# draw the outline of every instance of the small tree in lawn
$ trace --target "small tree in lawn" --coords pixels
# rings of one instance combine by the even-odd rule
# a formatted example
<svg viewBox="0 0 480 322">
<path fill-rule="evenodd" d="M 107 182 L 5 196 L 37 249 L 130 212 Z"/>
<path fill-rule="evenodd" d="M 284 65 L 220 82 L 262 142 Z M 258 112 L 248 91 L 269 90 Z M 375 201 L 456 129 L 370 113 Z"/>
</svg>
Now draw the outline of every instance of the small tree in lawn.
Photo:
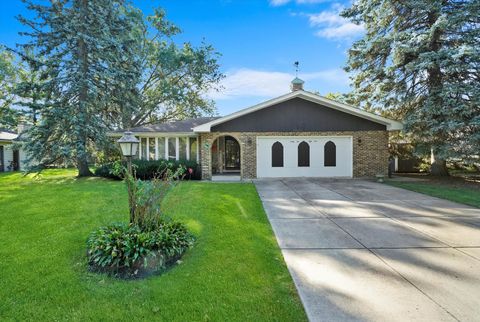
<svg viewBox="0 0 480 322">
<path fill-rule="evenodd" d="M 434 148 L 435 162 L 432 166 L 431 173 L 437 175 L 447 175 L 446 157 L 458 157 L 471 162 L 480 149 L 480 6 L 478 1 L 430 0 L 404 1 L 395 0 L 391 1 L 359 0 L 341 14 L 356 23 L 365 25 L 366 34 L 350 48 L 347 70 L 353 73 L 354 98 L 357 104 L 374 109 L 378 106 L 385 108 L 388 115 L 404 120 L 406 131 L 420 147 Z"/>
</svg>

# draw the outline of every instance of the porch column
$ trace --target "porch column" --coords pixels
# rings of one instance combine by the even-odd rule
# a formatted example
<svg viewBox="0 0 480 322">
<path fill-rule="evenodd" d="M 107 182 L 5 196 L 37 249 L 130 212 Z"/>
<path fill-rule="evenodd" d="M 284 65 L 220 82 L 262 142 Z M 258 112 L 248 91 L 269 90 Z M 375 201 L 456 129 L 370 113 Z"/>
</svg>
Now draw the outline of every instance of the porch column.
<svg viewBox="0 0 480 322">
<path fill-rule="evenodd" d="M 139 142 L 138 153 L 138 157 L 140 161 L 142 158 L 142 139 L 143 138 L 139 137 Z"/>
<path fill-rule="evenodd" d="M 190 160 L 190 137 L 187 137 L 186 140 L 186 159 L 189 160 Z"/>
<path fill-rule="evenodd" d="M 159 159 L 158 148 L 158 137 L 155 137 L 155 160 L 158 160 Z"/>
<path fill-rule="evenodd" d="M 146 139 L 146 160 L 149 160 L 149 155 L 150 139 L 148 136 Z"/>
<path fill-rule="evenodd" d="M 165 137 L 165 160 L 169 160 L 168 149 L 169 142 L 169 138 L 167 137 Z"/>
<path fill-rule="evenodd" d="M 175 158 L 178 162 L 179 158 L 179 137 L 176 137 L 175 140 L 176 149 Z"/>
</svg>

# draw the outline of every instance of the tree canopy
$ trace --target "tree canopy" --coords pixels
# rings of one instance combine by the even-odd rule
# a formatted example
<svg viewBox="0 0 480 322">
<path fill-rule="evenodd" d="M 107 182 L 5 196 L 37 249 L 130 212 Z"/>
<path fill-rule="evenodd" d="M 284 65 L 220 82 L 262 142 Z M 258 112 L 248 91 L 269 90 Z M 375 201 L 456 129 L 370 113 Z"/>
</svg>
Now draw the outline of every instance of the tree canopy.
<svg viewBox="0 0 480 322">
<path fill-rule="evenodd" d="M 92 151 L 107 143 L 107 130 L 137 126 L 151 122 L 164 121 L 214 113 L 213 103 L 204 97 L 205 92 L 216 86 L 222 76 L 217 63 L 218 55 L 211 46 L 205 44 L 195 47 L 189 43 L 177 45 L 172 38 L 181 31 L 165 18 L 165 13 L 159 9 L 147 18 L 127 0 L 63 0 L 42 4 L 29 0 L 22 0 L 35 15 L 35 19 L 18 18 L 29 30 L 22 33 L 28 40 L 14 51 L 21 57 L 30 72 L 21 76 L 16 86 L 16 94 L 20 99 L 19 104 L 28 108 L 38 122 L 28 131 L 25 147 L 30 160 L 37 164 L 46 165 L 65 160 L 75 163 L 81 176 L 90 175 L 89 164 Z"/>
<path fill-rule="evenodd" d="M 477 159 L 480 148 L 480 5 L 479 1 L 435 0 L 417 0 L 413 1 L 387 0 L 359 0 L 343 12 L 343 16 L 358 24 L 362 24 L 366 31 L 364 37 L 354 43 L 350 50 L 346 70 L 352 73 L 355 103 L 369 109 L 381 109 L 388 115 L 404 121 L 406 131 L 418 146 L 432 147 L 440 167 L 436 170 L 445 170 L 444 158 L 453 157 L 469 160 Z"/>
</svg>

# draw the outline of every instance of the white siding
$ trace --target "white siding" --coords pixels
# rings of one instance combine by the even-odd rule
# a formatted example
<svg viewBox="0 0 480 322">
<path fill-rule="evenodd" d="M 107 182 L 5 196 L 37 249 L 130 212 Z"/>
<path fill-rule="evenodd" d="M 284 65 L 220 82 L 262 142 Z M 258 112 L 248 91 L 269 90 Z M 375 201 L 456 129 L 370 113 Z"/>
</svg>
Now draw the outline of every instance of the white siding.
<svg viewBox="0 0 480 322">
<path fill-rule="evenodd" d="M 7 171 L 11 171 L 13 170 L 8 168 L 13 160 L 13 151 L 11 148 L 11 144 L 5 144 L 7 145 L 3 145 L 4 149 L 4 170 Z"/>
</svg>

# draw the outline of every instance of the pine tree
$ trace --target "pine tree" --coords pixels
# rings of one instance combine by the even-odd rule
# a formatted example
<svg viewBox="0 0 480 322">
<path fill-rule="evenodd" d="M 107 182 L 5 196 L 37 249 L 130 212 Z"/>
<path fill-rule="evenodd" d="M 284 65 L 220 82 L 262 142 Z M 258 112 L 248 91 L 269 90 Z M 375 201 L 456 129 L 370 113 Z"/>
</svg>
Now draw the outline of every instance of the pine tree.
<svg viewBox="0 0 480 322">
<path fill-rule="evenodd" d="M 79 176 L 92 175 L 88 167 L 90 151 L 96 144 L 106 140 L 106 126 L 104 117 L 112 90 L 111 84 L 120 82 L 125 78 L 126 70 L 111 68 L 128 58 L 128 40 L 123 35 L 131 35 L 132 23 L 124 11 L 124 0 L 71 0 L 53 1 L 46 5 L 38 4 L 28 0 L 23 0 L 29 9 L 37 13 L 34 21 L 19 16 L 19 21 L 30 28 L 30 32 L 24 32 L 30 41 L 22 45 L 20 53 L 24 59 L 41 70 L 43 81 L 41 91 L 46 95 L 39 105 L 40 120 L 28 133 L 28 141 L 25 147 L 30 159 L 42 165 L 51 164 L 61 160 L 72 161 L 77 166 Z"/>
<path fill-rule="evenodd" d="M 36 125 L 38 120 L 39 112 L 43 106 L 45 100 L 44 83 L 43 74 L 40 68 L 41 64 L 35 64 L 36 61 L 44 61 L 40 58 L 35 58 L 31 52 L 27 52 L 27 58 L 24 62 L 24 64 L 19 64 L 16 66 L 18 77 L 18 79 L 13 91 L 16 97 L 16 101 L 15 103 L 18 107 L 22 107 L 22 114 L 24 119 Z"/>
<path fill-rule="evenodd" d="M 404 121 L 407 133 L 412 137 L 419 147 L 432 147 L 436 160 L 431 169 L 432 174 L 447 175 L 445 159 L 451 157 L 460 158 L 467 161 L 478 161 L 480 147 L 480 1 L 432 0 L 358 0 L 348 9 L 343 12 L 343 16 L 365 26 L 366 32 L 364 37 L 351 46 L 346 70 L 353 73 L 354 96 L 356 103 L 366 108 L 380 108 Z"/>
</svg>

